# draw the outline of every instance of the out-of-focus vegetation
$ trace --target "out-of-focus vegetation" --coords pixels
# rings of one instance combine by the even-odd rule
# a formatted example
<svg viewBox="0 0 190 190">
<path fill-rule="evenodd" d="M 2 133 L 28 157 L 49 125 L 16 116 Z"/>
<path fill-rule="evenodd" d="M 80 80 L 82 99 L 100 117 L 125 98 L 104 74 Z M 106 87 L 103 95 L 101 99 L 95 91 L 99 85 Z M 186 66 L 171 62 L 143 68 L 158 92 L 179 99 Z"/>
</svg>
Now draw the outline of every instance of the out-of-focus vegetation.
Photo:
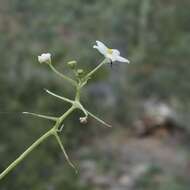
<svg viewBox="0 0 190 190">
<path fill-rule="evenodd" d="M 1 171 L 47 129 L 51 124 L 45 121 L 24 116 L 18 112 L 27 111 L 53 114 L 61 113 L 68 108 L 65 104 L 45 94 L 43 89 L 47 88 L 53 90 L 59 94 L 63 93 L 68 96 L 72 94 L 72 90 L 43 65 L 38 64 L 36 56 L 44 52 L 52 52 L 54 65 L 66 74 L 67 69 L 63 62 L 76 59 L 83 69 L 89 69 L 95 66 L 103 57 L 91 48 L 96 39 L 101 40 L 110 46 L 121 50 L 122 55 L 127 56 L 131 62 L 131 65 L 119 64 L 114 64 L 112 69 L 107 66 L 90 84 L 83 96 L 85 103 L 89 105 L 93 111 L 103 118 L 116 124 L 120 124 L 125 127 L 130 125 L 139 114 L 139 103 L 143 100 L 152 97 L 165 101 L 172 106 L 175 111 L 180 113 L 180 122 L 188 128 L 189 116 L 189 99 L 190 87 L 188 79 L 190 72 L 189 66 L 190 54 L 190 23 L 189 0 L 178 1 L 174 0 L 170 1 L 162 0 L 153 1 L 149 0 L 111 0 L 107 1 L 97 0 L 80 0 L 76 1 L 64 0 L 48 0 L 44 1 L 34 0 L 0 0 L 0 90 L 0 167 Z M 7 190 L 21 190 L 30 189 L 34 190 L 61 189 L 73 190 L 78 189 L 92 189 L 88 187 L 81 187 L 77 182 L 80 175 L 76 176 L 72 170 L 67 165 L 62 154 L 53 139 L 50 139 L 35 151 L 14 171 L 0 183 L 0 189 Z M 79 115 L 75 115 L 67 121 L 64 133 L 62 137 L 67 149 L 75 151 L 80 148 L 81 143 L 86 142 L 95 134 L 103 132 L 100 128 L 96 128 L 96 123 L 89 122 L 89 126 L 81 127 L 78 121 Z M 174 185 L 165 189 L 181 189 Z M 140 183 L 146 186 L 146 176 Z"/>
</svg>

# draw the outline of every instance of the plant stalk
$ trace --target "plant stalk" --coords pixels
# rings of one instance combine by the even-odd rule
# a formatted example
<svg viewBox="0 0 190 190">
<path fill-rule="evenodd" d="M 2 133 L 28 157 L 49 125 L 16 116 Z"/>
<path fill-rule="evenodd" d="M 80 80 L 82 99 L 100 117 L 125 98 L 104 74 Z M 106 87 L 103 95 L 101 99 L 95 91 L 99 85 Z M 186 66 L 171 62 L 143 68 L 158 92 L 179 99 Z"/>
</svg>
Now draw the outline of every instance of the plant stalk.
<svg viewBox="0 0 190 190">
<path fill-rule="evenodd" d="M 30 153 L 39 145 L 50 136 L 54 134 L 54 129 L 52 129 L 47 132 L 37 140 L 24 152 L 13 162 L 0 174 L 0 180 L 1 180 L 11 171 L 22 161 L 23 161 L 24 158 Z"/>
<path fill-rule="evenodd" d="M 85 79 L 88 80 L 91 76 L 92 75 L 100 68 L 109 61 L 106 59 L 104 59 L 101 63 L 90 72 L 85 76 Z"/>
<path fill-rule="evenodd" d="M 69 82 L 74 86 L 78 86 L 77 85 L 76 81 L 75 81 L 72 79 L 68 77 L 56 70 L 54 66 L 50 63 L 51 64 L 48 64 L 52 70 L 53 71 L 58 75 L 65 80 Z"/>
</svg>

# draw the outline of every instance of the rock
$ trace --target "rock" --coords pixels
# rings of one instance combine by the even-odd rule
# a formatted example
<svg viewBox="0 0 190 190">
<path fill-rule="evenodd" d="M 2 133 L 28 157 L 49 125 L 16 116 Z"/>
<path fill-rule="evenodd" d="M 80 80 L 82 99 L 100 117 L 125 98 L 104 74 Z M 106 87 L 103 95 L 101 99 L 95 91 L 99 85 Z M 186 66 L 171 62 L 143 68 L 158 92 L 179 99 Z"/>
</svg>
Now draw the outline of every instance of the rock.
<svg viewBox="0 0 190 190">
<path fill-rule="evenodd" d="M 158 101 L 154 99 L 148 99 L 150 100 L 146 100 L 142 105 L 142 114 L 141 114 L 139 119 L 137 119 L 134 123 L 134 128 L 137 135 L 140 136 L 146 135 L 153 134 L 156 132 L 159 132 L 159 135 L 165 135 L 173 131 L 173 130 L 177 125 L 177 115 L 170 105 L 164 102 Z"/>
</svg>

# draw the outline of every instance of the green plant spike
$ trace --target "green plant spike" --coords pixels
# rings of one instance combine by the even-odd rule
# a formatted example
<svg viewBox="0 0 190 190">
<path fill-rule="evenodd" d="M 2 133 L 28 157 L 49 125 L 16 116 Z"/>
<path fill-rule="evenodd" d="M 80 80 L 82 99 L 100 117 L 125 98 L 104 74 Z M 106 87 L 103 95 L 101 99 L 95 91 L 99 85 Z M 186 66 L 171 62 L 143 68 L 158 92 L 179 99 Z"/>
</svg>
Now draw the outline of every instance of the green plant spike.
<svg viewBox="0 0 190 190">
<path fill-rule="evenodd" d="M 21 113 L 25 114 L 37 117 L 49 120 L 56 121 L 58 120 L 58 117 L 46 116 L 47 115 L 38 114 L 30 112 L 23 112 Z"/>
<path fill-rule="evenodd" d="M 52 92 L 46 89 L 45 90 L 46 92 L 51 95 L 66 102 L 73 104 L 74 101 L 71 100 L 65 97 L 63 97 Z"/>
<path fill-rule="evenodd" d="M 57 133 L 54 133 L 54 137 L 55 136 L 58 143 L 66 159 L 70 166 L 74 169 L 77 174 L 78 172 L 78 171 L 74 164 L 72 163 L 67 153 L 66 152 L 66 151 L 62 143 L 60 138 Z"/>
<path fill-rule="evenodd" d="M 99 118 L 93 114 L 91 112 L 87 111 L 89 115 L 104 125 L 104 126 L 108 127 L 112 127 L 112 126 L 108 124 L 104 121 Z"/>
</svg>

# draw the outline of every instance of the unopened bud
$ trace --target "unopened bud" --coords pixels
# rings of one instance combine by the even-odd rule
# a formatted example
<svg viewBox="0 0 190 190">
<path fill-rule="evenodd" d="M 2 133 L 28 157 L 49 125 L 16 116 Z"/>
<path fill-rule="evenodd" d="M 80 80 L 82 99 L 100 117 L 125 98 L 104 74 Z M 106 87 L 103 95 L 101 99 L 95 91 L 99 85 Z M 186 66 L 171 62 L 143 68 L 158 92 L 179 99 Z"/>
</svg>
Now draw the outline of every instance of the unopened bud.
<svg viewBox="0 0 190 190">
<path fill-rule="evenodd" d="M 87 119 L 87 117 L 81 117 L 79 118 L 80 122 L 80 123 L 85 124 L 88 122 Z"/>
<path fill-rule="evenodd" d="M 68 67 L 72 68 L 70 69 L 75 69 L 77 65 L 77 63 L 74 59 L 73 61 L 70 61 L 67 63 Z"/>
<path fill-rule="evenodd" d="M 77 71 L 77 75 L 80 77 L 82 77 L 84 73 L 83 69 L 78 69 Z"/>
<path fill-rule="evenodd" d="M 39 56 L 38 57 L 38 61 L 41 63 L 46 63 L 50 64 L 51 62 L 51 54 L 49 53 L 44 53 Z"/>
</svg>

